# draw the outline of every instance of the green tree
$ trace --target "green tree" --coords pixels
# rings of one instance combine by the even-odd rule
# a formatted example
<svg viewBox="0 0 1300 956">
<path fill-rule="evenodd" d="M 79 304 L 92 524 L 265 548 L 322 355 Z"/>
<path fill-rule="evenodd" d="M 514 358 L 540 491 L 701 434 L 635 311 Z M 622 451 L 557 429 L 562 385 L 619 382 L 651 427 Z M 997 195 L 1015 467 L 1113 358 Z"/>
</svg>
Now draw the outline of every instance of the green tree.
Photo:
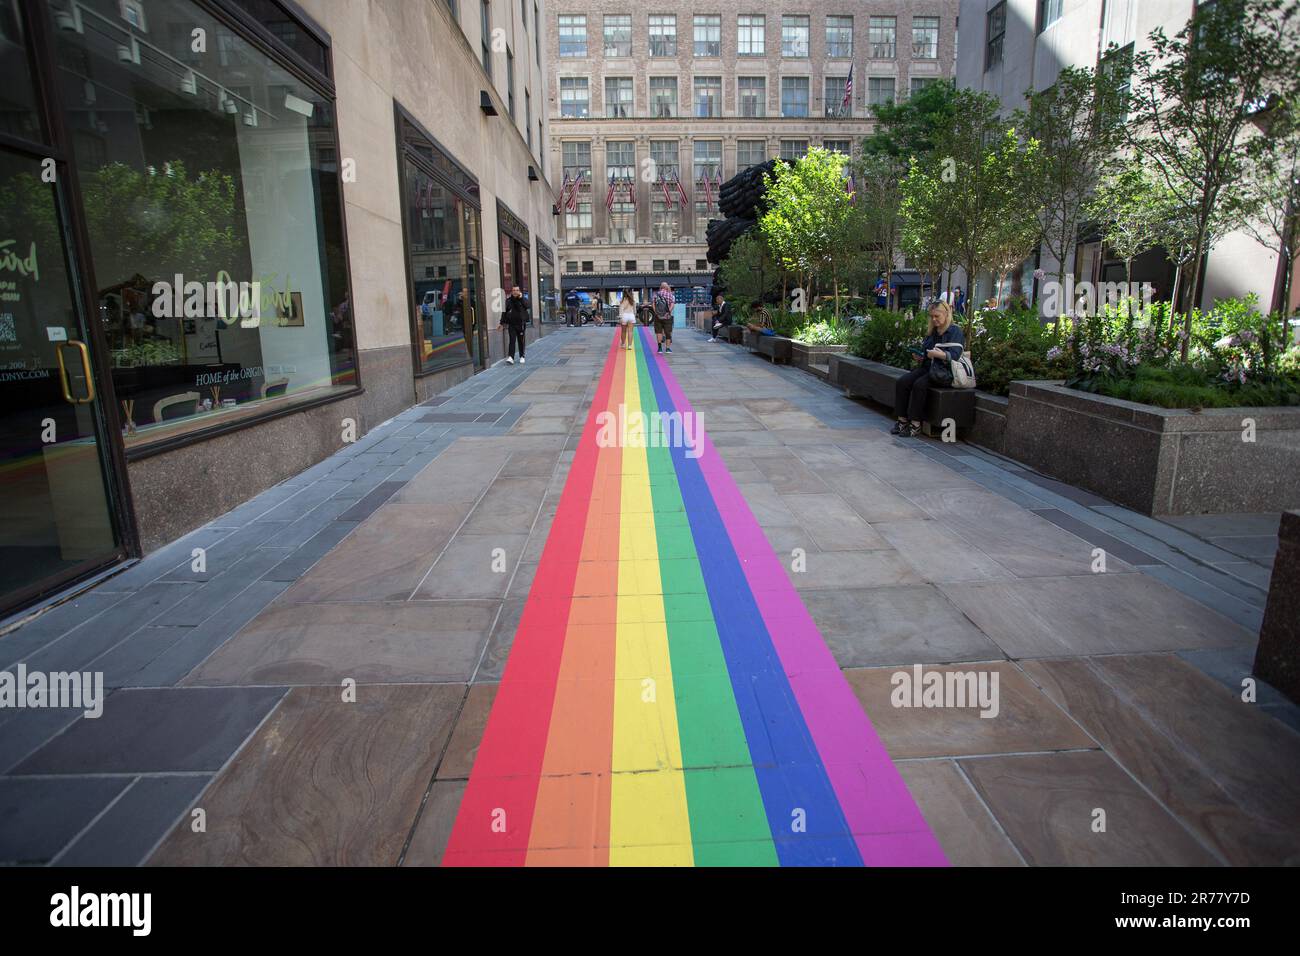
<svg viewBox="0 0 1300 956">
<path fill-rule="evenodd" d="M 1273 310 L 1286 314 L 1290 307 L 1293 275 L 1300 257 L 1300 95 L 1274 100 L 1257 120 L 1264 134 L 1270 139 L 1272 148 L 1261 157 L 1248 186 L 1246 230 L 1260 243 L 1278 253 L 1283 275 L 1272 304 Z"/>
<path fill-rule="evenodd" d="M 1125 264 L 1125 283 L 1132 282 L 1132 262 L 1136 257 L 1160 244 L 1164 225 L 1168 217 L 1167 194 L 1163 190 L 1163 183 L 1154 181 L 1141 166 L 1122 166 L 1103 177 L 1087 204 L 1085 214 L 1101 223 L 1104 241 Z"/>
<path fill-rule="evenodd" d="M 929 83 L 909 97 L 899 102 L 888 101 L 871 107 L 877 124 L 875 131 L 862 140 L 862 154 L 868 156 L 888 156 L 897 161 L 899 169 L 905 171 L 912 157 L 923 160 L 934 152 L 944 132 L 950 128 L 962 102 L 954 85 L 948 82 Z"/>
<path fill-rule="evenodd" d="M 1296 0 L 1221 0 L 1200 6 L 1188 24 L 1171 39 L 1160 28 L 1150 33 L 1148 46 L 1134 57 L 1129 123 L 1123 127 L 1134 158 L 1165 183 L 1181 208 L 1190 211 L 1193 238 L 1184 296 L 1176 296 L 1186 304 L 1182 356 L 1185 360 L 1191 337 L 1192 299 L 1199 289 L 1205 256 L 1225 234 L 1244 225 L 1249 216 L 1249 186 L 1255 166 L 1273 146 L 1269 138 L 1250 134 L 1251 123 L 1262 105 L 1275 98 L 1287 99 L 1295 89 L 1300 68 Z"/>
<path fill-rule="evenodd" d="M 860 260 L 867 260 L 885 272 L 888 285 L 892 289 L 893 279 L 894 251 L 900 247 L 904 224 L 902 213 L 902 182 L 906 175 L 907 165 L 897 157 L 885 152 L 862 155 L 854 164 L 855 198 L 856 215 L 850 218 L 858 237 L 856 254 Z"/>
<path fill-rule="evenodd" d="M 758 228 L 769 250 L 780 265 L 796 276 L 806 301 L 813 279 L 820 275 L 829 275 L 834 286 L 838 303 L 840 271 L 844 264 L 844 252 L 841 244 L 853 206 L 847 191 L 842 171 L 845 160 L 843 154 L 813 147 L 806 156 L 791 164 L 778 164 L 766 178 L 766 211 L 758 221 Z"/>
<path fill-rule="evenodd" d="M 769 252 L 761 236 L 752 230 L 733 242 L 727 257 L 720 267 L 720 277 L 729 297 L 739 306 L 758 301 L 765 301 L 782 289 L 783 270 Z"/>
<path fill-rule="evenodd" d="M 1067 67 L 1061 71 L 1053 85 L 1043 90 L 1026 92 L 1026 107 L 1013 113 L 1013 121 L 1026 139 L 1037 143 L 1037 163 L 1031 174 L 1024 177 L 1025 188 L 1042 210 L 1042 243 L 1057 262 L 1056 280 L 1063 285 L 1067 261 L 1077 242 L 1079 227 L 1086 214 L 1086 203 L 1096 187 L 1121 137 L 1118 120 L 1121 100 L 1114 70 Z"/>
<path fill-rule="evenodd" d="M 912 244 L 931 245 L 943 237 L 954 261 L 965 269 L 972 303 L 977 303 L 976 279 L 984 268 L 1000 268 L 1027 232 L 1038 230 L 1041 207 L 1025 186 L 1024 177 L 1033 171 L 1037 162 L 1037 144 L 1022 141 L 1015 128 L 1001 121 L 997 99 L 985 93 L 961 89 L 955 93 L 958 107 L 949 130 L 940 137 L 935 152 L 925 161 L 914 160 L 902 185 L 905 226 Z"/>
</svg>

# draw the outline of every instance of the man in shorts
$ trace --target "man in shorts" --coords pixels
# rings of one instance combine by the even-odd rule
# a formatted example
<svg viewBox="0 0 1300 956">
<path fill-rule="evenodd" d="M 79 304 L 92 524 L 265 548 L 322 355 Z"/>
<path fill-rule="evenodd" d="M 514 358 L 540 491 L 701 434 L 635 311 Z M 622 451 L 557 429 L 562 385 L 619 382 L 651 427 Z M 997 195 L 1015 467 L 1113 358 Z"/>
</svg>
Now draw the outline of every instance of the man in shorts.
<svg viewBox="0 0 1300 956">
<path fill-rule="evenodd" d="M 674 321 L 675 298 L 667 281 L 661 283 L 652 300 L 654 317 L 653 322 L 656 337 L 658 353 L 671 353 L 672 332 Z"/>
</svg>

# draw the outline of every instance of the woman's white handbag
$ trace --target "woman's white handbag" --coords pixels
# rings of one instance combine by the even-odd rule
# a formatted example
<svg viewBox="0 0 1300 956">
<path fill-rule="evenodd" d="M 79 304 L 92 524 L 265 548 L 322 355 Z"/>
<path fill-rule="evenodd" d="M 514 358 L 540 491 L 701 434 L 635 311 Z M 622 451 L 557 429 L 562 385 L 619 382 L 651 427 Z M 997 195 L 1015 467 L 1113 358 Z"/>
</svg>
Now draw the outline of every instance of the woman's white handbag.
<svg viewBox="0 0 1300 956">
<path fill-rule="evenodd" d="M 955 343 L 939 344 L 938 347 L 948 353 L 953 382 L 951 387 L 955 389 L 972 389 L 976 387 L 976 379 L 970 354 L 961 344 Z"/>
</svg>

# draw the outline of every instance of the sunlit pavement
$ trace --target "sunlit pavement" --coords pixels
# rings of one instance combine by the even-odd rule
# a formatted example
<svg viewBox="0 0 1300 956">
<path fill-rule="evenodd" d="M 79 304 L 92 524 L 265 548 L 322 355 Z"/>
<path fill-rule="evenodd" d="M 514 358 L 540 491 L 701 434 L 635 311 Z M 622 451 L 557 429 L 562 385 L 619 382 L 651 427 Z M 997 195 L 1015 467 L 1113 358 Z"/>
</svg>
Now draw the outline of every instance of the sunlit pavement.
<svg viewBox="0 0 1300 956">
<path fill-rule="evenodd" d="M 611 329 L 557 330 L 532 345 L 527 366 L 498 366 L 384 425 L 340 453 L 0 640 L 0 669 L 102 671 L 110 693 L 98 720 L 74 710 L 0 710 L 0 862 L 219 864 L 1188 864 L 1281 863 L 1300 859 L 1300 746 L 1295 709 L 1261 685 L 1256 703 L 1242 702 L 1267 582 L 1268 516 L 1174 525 L 1134 514 L 967 445 L 890 438 L 888 418 L 811 377 L 682 330 L 671 355 L 613 350 Z M 698 449 L 599 442 L 595 413 L 620 409 L 697 414 L 708 438 Z M 1214 539 L 1256 541 L 1234 554 Z M 205 548 L 205 571 L 193 571 L 193 549 Z"/>
</svg>

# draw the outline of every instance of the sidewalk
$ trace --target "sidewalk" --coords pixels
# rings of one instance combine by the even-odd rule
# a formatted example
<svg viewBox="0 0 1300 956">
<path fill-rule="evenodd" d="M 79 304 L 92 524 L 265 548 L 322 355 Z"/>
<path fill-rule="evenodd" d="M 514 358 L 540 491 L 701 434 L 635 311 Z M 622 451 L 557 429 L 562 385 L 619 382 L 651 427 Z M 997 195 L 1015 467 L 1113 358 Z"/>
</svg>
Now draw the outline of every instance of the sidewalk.
<svg viewBox="0 0 1300 956">
<path fill-rule="evenodd" d="M 708 862 L 704 850 L 729 841 L 698 828 L 697 810 L 716 806 L 691 781 L 721 775 L 737 745 L 779 741 L 822 760 L 751 760 L 760 803 L 774 819 L 768 767 L 799 766 L 781 784 L 822 794 L 833 826 L 811 815 L 823 862 L 870 853 L 856 811 L 885 812 L 870 791 L 847 795 L 783 646 L 803 606 L 861 706 L 850 718 L 877 734 L 907 788 L 889 810 L 903 816 L 914 806 L 950 864 L 1244 864 L 1300 860 L 1300 724 L 1294 707 L 1261 685 L 1258 704 L 1240 701 L 1262 612 L 1276 515 L 1155 521 L 966 445 L 890 438 L 887 419 L 810 377 L 683 331 L 663 375 L 644 365 L 640 396 L 699 412 L 724 468 L 698 486 L 680 459 L 645 457 L 655 505 L 621 509 L 655 519 L 631 532 L 673 542 L 665 512 L 689 515 L 680 545 L 704 571 L 704 587 L 641 587 L 670 610 L 674 593 L 710 594 L 749 513 L 771 545 L 754 560 L 781 563 L 785 578 L 736 584 L 741 606 L 762 610 L 784 673 L 752 660 L 739 670 L 724 613 L 688 621 L 718 628 L 689 648 L 726 656 L 729 671 L 761 682 L 750 723 L 744 693 L 727 713 L 652 731 L 662 747 L 628 759 L 655 761 L 680 810 L 657 833 L 602 847 L 614 863 L 620 846 L 677 847 L 626 862 Z M 74 710 L 0 710 L 0 863 L 434 865 L 452 848 L 462 862 L 481 862 L 467 833 L 497 804 L 461 798 L 490 783 L 487 767 L 515 768 L 536 728 L 523 721 L 547 616 L 534 617 L 518 656 L 510 653 L 533 583 L 583 531 L 572 521 L 615 493 L 591 476 L 579 491 L 587 414 L 615 370 L 608 361 L 611 329 L 558 329 L 532 345 L 526 367 L 497 366 L 383 425 L 349 448 L 0 639 L 0 669 L 102 671 L 111 693 L 98 720 Z M 892 707 L 893 676 L 914 666 L 998 675 L 998 716 L 981 719 L 978 707 Z M 515 846 L 531 862 L 573 862 L 540 852 L 602 843 L 563 828 L 600 818 L 572 760 L 569 790 L 551 794 L 553 846 Z M 618 554 L 607 591 L 537 589 L 536 598 L 609 597 L 642 554 Z M 596 652 L 561 635 L 550 649 L 580 669 Z M 643 630 L 647 654 L 669 646 L 679 675 L 672 616 L 664 637 Z M 615 765 L 593 776 L 624 782 L 650 767 Z M 671 749 L 678 734 L 711 755 L 693 761 Z M 893 851 L 928 863 L 920 837 Z M 717 534 L 703 534 L 695 515 L 719 515 Z M 206 570 L 192 570 L 192 549 L 206 548 Z M 809 841 L 772 840 L 777 856 Z M 768 597 L 791 588 L 792 599 L 775 611 Z M 889 782 L 888 760 L 864 779 Z M 1094 573 L 1096 547 L 1105 550 L 1106 573 Z M 681 503 L 659 504 L 676 487 Z"/>
</svg>

